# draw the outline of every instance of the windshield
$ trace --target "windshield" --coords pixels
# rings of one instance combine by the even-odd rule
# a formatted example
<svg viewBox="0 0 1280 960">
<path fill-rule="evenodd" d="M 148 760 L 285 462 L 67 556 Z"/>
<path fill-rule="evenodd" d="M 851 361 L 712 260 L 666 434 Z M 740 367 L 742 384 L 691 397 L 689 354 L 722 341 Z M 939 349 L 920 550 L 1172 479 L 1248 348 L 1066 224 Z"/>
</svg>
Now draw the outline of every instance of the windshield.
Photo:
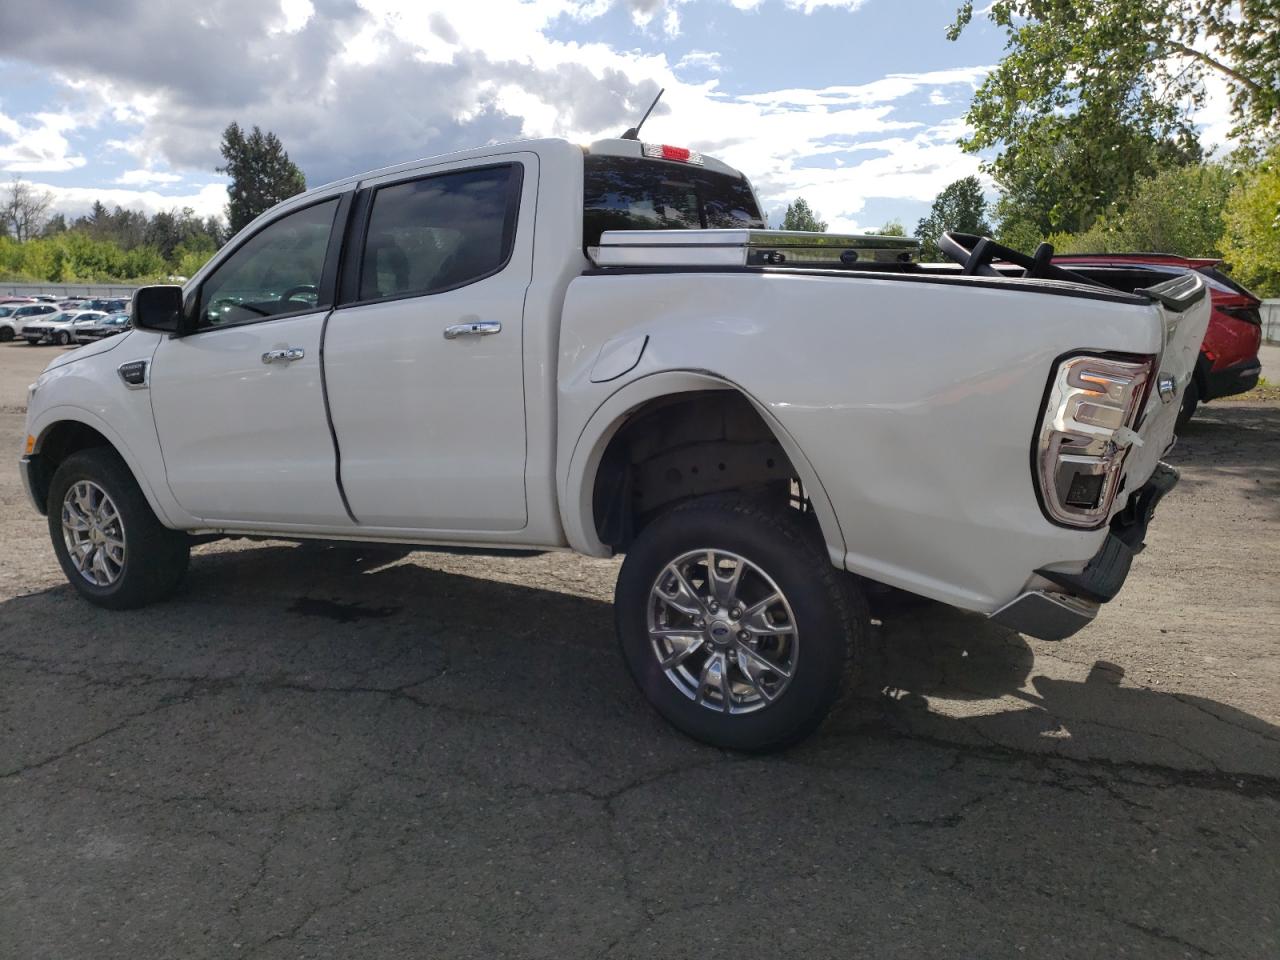
<svg viewBox="0 0 1280 960">
<path fill-rule="evenodd" d="M 692 165 L 630 157 L 589 155 L 585 157 L 583 234 L 585 246 L 597 245 L 602 231 L 615 229 L 764 228 L 764 222 L 749 184 L 745 178 L 714 172 Z"/>
</svg>

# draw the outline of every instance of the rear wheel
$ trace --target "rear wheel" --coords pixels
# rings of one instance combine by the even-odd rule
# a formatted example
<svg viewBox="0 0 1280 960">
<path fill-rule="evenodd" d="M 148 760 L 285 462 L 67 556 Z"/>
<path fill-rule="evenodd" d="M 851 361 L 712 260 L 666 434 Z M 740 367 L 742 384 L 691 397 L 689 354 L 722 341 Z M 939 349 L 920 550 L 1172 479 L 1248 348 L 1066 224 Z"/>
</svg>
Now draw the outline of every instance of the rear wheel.
<svg viewBox="0 0 1280 960">
<path fill-rule="evenodd" d="M 156 518 L 128 467 L 112 449 L 99 447 L 72 454 L 56 470 L 49 490 L 48 521 L 55 552 L 68 580 L 84 598 L 97 605 L 113 609 L 128 609 L 168 597 L 182 580 L 188 565 L 190 544 L 186 534 L 166 528 Z"/>
<path fill-rule="evenodd" d="M 8 342 L 13 340 L 15 336 L 14 331 L 8 327 L 0 327 L 0 342 Z"/>
<path fill-rule="evenodd" d="M 715 496 L 689 501 L 652 522 L 641 533 L 626 556 L 616 590 L 615 613 L 618 636 L 629 671 L 654 708 L 684 733 L 717 747 L 754 752 L 777 750 L 797 742 L 816 728 L 851 685 L 857 655 L 865 640 L 868 621 L 865 604 L 855 584 L 832 566 L 822 545 L 793 510 L 770 508 L 744 498 Z"/>
<path fill-rule="evenodd" d="M 1200 400 L 1200 391 L 1196 381 L 1193 377 L 1186 387 L 1176 422 L 1176 429 L 1180 430 L 1184 428 L 1197 410 Z"/>
</svg>

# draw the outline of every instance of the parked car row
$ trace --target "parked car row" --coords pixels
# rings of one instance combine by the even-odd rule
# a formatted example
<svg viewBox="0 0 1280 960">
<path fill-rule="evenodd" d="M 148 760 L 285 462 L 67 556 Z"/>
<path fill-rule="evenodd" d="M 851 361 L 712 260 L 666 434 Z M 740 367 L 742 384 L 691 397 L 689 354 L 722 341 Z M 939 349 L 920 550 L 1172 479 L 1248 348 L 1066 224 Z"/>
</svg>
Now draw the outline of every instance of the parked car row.
<svg viewBox="0 0 1280 960">
<path fill-rule="evenodd" d="M 129 329 L 130 321 L 128 316 L 122 313 L 109 314 L 99 311 L 65 311 L 23 326 L 21 336 L 30 344 L 54 344 L 63 345 L 88 342 L 117 334 Z"/>
<path fill-rule="evenodd" d="M 47 294 L 36 297 L 0 297 L 0 343 L 22 338 L 32 345 L 43 343 L 65 345 L 86 342 L 121 332 L 129 328 L 129 311 L 132 301 L 128 298 L 70 298 L 59 301 Z"/>
</svg>

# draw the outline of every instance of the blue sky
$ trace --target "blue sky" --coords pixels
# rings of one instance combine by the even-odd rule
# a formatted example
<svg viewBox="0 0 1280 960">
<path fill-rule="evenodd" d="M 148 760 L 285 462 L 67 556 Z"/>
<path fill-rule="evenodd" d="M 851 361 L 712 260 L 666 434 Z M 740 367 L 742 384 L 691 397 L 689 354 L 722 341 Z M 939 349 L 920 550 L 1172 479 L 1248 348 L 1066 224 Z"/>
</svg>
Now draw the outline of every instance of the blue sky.
<svg viewBox="0 0 1280 960">
<path fill-rule="evenodd" d="M 631 126 L 660 86 L 668 92 L 644 131 L 645 138 L 686 145 L 720 157 L 749 174 L 774 221 L 787 200 L 803 195 L 835 229 L 872 229 L 894 217 L 911 229 L 946 183 L 978 171 L 979 159 L 958 149 L 968 98 L 1003 50 L 1004 34 L 980 18 L 955 44 L 944 37 L 958 0 L 470 0 L 445 4 L 404 0 L 206 0 L 188 5 L 126 0 L 45 0 L 37 7 L 8 3 L 0 13 L 0 169 L 50 187 L 60 210 L 77 214 L 96 198 L 152 211 L 177 205 L 217 214 L 225 203 L 225 180 L 214 172 L 220 131 L 230 120 L 274 130 L 312 184 L 403 160 L 504 139 L 551 135 L 587 142 Z"/>
</svg>

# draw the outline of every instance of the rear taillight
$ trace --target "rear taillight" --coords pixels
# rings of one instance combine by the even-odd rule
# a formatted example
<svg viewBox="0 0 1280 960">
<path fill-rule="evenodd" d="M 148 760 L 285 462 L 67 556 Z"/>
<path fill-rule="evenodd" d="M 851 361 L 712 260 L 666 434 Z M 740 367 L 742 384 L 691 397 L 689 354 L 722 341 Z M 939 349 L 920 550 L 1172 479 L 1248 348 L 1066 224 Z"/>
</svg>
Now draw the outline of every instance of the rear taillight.
<svg viewBox="0 0 1280 960">
<path fill-rule="evenodd" d="M 690 163 L 700 165 L 704 163 L 702 155 L 685 148 L 663 144 L 644 143 L 641 148 L 644 156 L 651 158 Z"/>
<path fill-rule="evenodd" d="M 1140 411 L 1154 367 L 1154 358 L 1126 361 L 1090 356 L 1077 356 L 1059 362 L 1051 382 L 1036 441 L 1036 478 L 1043 506 L 1050 519 L 1064 525 L 1093 528 L 1105 522 L 1115 498 L 1127 449 L 1137 439 L 1132 429 Z"/>
</svg>

